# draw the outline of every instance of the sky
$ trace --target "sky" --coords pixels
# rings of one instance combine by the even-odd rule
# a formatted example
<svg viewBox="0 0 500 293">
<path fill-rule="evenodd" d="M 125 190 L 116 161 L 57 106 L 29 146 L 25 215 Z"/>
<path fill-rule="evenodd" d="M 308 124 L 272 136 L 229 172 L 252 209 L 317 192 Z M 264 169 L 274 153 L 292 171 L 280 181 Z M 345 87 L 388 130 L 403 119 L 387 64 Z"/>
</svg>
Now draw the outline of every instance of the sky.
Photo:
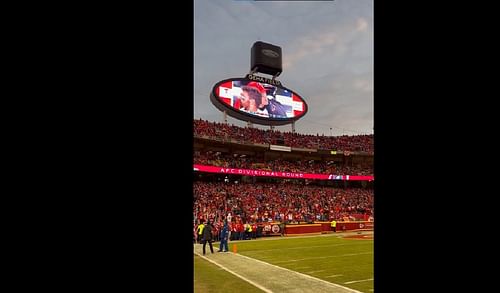
<svg viewBox="0 0 500 293">
<path fill-rule="evenodd" d="M 373 0 L 294 1 L 194 0 L 194 118 L 223 123 L 223 114 L 210 101 L 209 95 L 214 85 L 219 81 L 230 78 L 244 77 L 250 70 L 251 47 L 255 42 L 260 41 L 281 47 L 282 53 L 283 71 L 277 78 L 283 85 L 299 94 L 308 104 L 308 113 L 295 122 L 295 131 L 304 134 L 345 135 L 369 134 L 373 132 Z M 244 127 L 247 123 L 228 116 L 227 123 Z M 274 128 L 281 131 L 291 131 L 291 124 Z M 269 129 L 269 126 L 254 124 L 256 128 Z M 264 78 L 270 75 L 256 73 Z"/>
</svg>

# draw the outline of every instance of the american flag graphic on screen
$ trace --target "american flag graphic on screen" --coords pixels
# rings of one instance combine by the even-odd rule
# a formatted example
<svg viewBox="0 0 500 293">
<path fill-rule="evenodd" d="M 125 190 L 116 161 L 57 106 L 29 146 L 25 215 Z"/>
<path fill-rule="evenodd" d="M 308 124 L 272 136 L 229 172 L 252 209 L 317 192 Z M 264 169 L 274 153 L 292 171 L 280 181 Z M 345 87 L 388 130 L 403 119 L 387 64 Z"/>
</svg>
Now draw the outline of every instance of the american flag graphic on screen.
<svg viewBox="0 0 500 293">
<path fill-rule="evenodd" d="M 239 109 L 240 107 L 240 102 L 238 98 L 237 98 L 241 93 L 241 88 L 232 86 L 234 82 L 230 81 L 222 84 L 216 89 L 216 93 L 220 98 L 223 102 L 234 108 Z"/>
<path fill-rule="evenodd" d="M 295 116 L 300 115 L 305 111 L 304 106 L 304 105 L 300 98 L 290 91 L 283 89 L 284 90 L 279 90 L 279 91 L 276 95 L 276 100 L 282 104 L 289 107 L 288 108 L 287 113 L 287 117 L 297 117 Z"/>
</svg>

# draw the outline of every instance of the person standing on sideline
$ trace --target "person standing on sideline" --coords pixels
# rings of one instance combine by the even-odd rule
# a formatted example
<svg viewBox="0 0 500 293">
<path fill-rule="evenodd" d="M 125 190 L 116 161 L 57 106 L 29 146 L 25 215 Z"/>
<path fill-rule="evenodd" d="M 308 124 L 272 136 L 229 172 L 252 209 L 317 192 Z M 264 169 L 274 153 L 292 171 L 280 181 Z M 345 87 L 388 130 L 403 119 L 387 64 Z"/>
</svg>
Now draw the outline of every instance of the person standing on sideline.
<svg viewBox="0 0 500 293">
<path fill-rule="evenodd" d="M 335 231 L 336 233 L 336 222 L 334 218 L 331 222 L 331 227 L 334 233 Z"/>
<path fill-rule="evenodd" d="M 211 253 L 214 253 L 212 243 L 213 239 L 212 238 L 212 226 L 209 220 L 207 223 L 204 228 L 203 231 L 203 236 L 202 240 L 203 246 L 203 255 L 205 255 L 206 249 L 205 250 L 207 241 L 209 244 L 210 249 Z"/>
<path fill-rule="evenodd" d="M 220 234 L 220 244 L 218 252 L 228 252 L 228 245 L 229 229 L 228 225 L 227 220 L 224 220 L 224 224 Z"/>
<path fill-rule="evenodd" d="M 205 227 L 204 222 L 201 218 L 200 223 L 197 228 L 197 237 L 198 243 L 200 243 L 201 245 L 202 241 L 203 231 Z"/>
</svg>

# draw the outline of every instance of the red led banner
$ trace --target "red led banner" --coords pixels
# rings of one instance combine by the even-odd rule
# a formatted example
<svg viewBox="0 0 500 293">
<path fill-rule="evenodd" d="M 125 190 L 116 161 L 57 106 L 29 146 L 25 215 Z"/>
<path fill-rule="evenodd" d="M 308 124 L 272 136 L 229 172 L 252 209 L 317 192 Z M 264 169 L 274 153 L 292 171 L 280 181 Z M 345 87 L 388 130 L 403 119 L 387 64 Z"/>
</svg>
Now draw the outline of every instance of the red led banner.
<svg viewBox="0 0 500 293">
<path fill-rule="evenodd" d="M 374 176 L 341 175 L 327 174 L 320 174 L 304 173 L 290 172 L 274 171 L 258 170 L 246 169 L 230 168 L 202 165 L 198 165 L 194 164 L 194 171 L 213 173 L 230 174 L 248 176 L 271 177 L 302 179 L 336 180 L 364 181 L 370 181 L 374 180 Z"/>
</svg>

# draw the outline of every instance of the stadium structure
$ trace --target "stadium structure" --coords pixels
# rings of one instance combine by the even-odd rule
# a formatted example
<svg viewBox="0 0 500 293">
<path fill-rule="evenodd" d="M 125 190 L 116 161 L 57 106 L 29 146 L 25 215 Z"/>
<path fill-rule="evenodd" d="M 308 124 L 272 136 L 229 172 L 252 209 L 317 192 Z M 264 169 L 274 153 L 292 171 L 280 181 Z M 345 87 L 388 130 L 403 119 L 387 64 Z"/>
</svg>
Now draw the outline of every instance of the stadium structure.
<svg viewBox="0 0 500 293">
<path fill-rule="evenodd" d="M 245 78 L 228 78 L 215 84 L 210 94 L 210 100 L 224 115 L 224 123 L 194 119 L 193 174 L 193 238 L 195 259 L 194 292 L 237 292 L 373 292 L 373 242 L 374 212 L 373 135 L 333 136 L 299 134 L 295 132 L 295 123 L 308 112 L 307 100 L 275 79 L 282 71 L 280 47 L 257 41 L 252 48 L 251 71 Z M 221 233 L 224 223 L 228 224 L 230 250 L 222 251 Z M 247 128 L 227 124 L 226 114 L 247 122 Z M 276 131 L 273 126 L 292 124 L 292 132 Z M 206 243 L 214 243 L 219 253 L 206 252 Z M 254 128 L 252 123 L 271 126 L 269 130 Z M 255 75 L 256 72 L 271 74 L 273 79 Z M 203 223 L 211 222 L 211 234 Z"/>
</svg>

